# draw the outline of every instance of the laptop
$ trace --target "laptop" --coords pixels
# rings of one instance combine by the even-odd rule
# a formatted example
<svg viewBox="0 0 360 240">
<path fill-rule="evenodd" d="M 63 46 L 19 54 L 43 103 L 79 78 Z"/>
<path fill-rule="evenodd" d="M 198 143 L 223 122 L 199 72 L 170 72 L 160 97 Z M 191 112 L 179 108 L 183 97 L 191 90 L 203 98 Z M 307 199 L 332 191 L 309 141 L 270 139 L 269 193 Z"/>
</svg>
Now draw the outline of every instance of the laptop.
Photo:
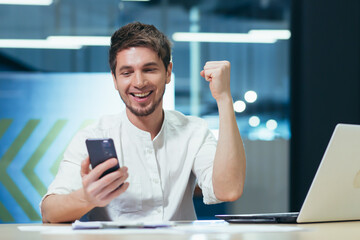
<svg viewBox="0 0 360 240">
<path fill-rule="evenodd" d="M 259 214 L 216 215 L 217 218 L 225 220 L 231 223 L 303 223 L 318 222 L 341 221 L 360 220 L 360 125 L 344 124 L 338 124 L 335 128 L 309 190 L 302 206 L 300 212 Z"/>
</svg>

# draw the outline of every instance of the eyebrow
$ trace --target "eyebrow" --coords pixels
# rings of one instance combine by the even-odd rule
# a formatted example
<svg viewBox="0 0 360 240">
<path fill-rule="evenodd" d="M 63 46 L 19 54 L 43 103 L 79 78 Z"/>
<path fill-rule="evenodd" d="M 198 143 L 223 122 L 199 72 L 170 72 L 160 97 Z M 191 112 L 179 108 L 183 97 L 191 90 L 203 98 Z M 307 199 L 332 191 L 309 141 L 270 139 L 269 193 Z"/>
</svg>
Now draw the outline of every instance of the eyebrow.
<svg viewBox="0 0 360 240">
<path fill-rule="evenodd" d="M 153 66 L 157 66 L 159 65 L 155 62 L 150 62 L 145 64 L 144 63 L 143 67 Z"/>
<path fill-rule="evenodd" d="M 155 62 L 149 62 L 145 64 L 141 67 L 157 66 L 159 65 Z M 131 66 L 126 65 L 122 66 L 119 70 L 119 72 L 123 71 L 124 70 L 132 69 L 133 67 Z"/>
<path fill-rule="evenodd" d="M 119 69 L 119 73 L 120 72 L 127 69 L 131 69 L 133 67 L 129 66 L 125 66 L 127 65 L 123 66 Z"/>
</svg>

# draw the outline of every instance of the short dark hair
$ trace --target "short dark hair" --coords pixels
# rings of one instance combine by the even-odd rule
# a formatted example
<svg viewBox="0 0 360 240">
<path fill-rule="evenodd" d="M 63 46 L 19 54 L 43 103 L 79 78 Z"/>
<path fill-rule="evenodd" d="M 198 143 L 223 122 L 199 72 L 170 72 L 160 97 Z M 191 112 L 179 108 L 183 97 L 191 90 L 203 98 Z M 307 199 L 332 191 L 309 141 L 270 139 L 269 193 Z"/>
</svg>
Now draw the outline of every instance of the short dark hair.
<svg viewBox="0 0 360 240">
<path fill-rule="evenodd" d="M 109 52 L 109 62 L 111 70 L 115 76 L 116 70 L 116 57 L 118 53 L 122 50 L 127 49 L 131 47 L 146 47 L 151 49 L 156 52 L 164 64 L 166 72 L 169 64 L 171 60 L 171 43 L 168 38 L 153 25 L 144 24 L 139 22 L 133 22 L 135 23 L 130 23 L 122 27 L 115 32 L 114 33 L 111 38 L 111 42 Z"/>
</svg>

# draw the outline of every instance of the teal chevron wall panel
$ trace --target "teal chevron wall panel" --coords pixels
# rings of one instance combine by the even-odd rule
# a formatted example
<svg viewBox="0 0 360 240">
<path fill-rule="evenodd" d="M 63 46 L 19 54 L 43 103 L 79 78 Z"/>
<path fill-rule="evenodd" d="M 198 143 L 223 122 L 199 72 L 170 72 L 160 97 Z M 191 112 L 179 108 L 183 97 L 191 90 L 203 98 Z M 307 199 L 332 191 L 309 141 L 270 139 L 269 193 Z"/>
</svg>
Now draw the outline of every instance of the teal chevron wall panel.
<svg viewBox="0 0 360 240">
<path fill-rule="evenodd" d="M 55 175 L 63 153 L 71 139 L 78 130 L 86 126 L 102 115 L 117 113 L 125 109 L 118 94 L 114 89 L 110 73 L 81 74 L 39 73 L 1 73 L 0 78 L 0 223 L 11 222 L 17 223 L 40 222 L 41 218 L 39 206 L 42 197 Z"/>
</svg>

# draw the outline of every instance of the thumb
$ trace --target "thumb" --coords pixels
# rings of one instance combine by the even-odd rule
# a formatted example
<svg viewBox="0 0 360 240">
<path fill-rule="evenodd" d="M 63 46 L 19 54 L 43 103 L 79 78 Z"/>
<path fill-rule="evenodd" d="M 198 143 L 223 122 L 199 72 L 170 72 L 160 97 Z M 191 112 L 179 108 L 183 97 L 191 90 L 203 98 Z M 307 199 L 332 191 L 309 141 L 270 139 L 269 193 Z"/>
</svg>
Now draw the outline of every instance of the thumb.
<svg viewBox="0 0 360 240">
<path fill-rule="evenodd" d="M 205 77 L 205 71 L 203 69 L 200 73 L 200 74 L 204 79 Z"/>
<path fill-rule="evenodd" d="M 83 176 L 88 174 L 90 171 L 89 167 L 90 163 L 89 157 L 88 157 L 82 161 L 81 164 L 81 174 L 82 178 Z"/>
</svg>

